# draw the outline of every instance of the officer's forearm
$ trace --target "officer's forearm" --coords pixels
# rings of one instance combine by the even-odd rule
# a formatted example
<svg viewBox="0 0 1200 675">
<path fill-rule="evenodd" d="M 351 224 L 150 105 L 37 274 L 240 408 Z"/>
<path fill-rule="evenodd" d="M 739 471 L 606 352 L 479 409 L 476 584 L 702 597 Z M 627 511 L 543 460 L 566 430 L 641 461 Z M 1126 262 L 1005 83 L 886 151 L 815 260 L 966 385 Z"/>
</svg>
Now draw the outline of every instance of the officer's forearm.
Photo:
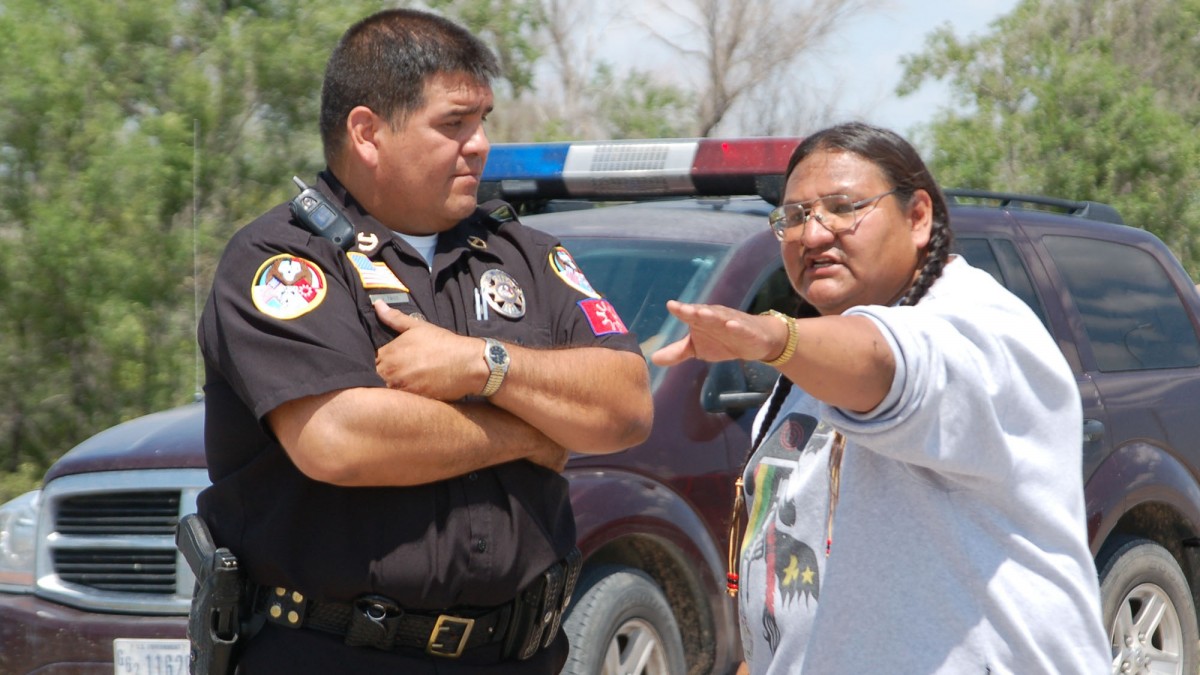
<svg viewBox="0 0 1200 675">
<path fill-rule="evenodd" d="M 287 402 L 268 414 L 269 423 L 289 456 L 301 471 L 314 480 L 345 486 L 401 486 L 418 485 L 461 475 L 486 467 L 527 458 L 547 466 L 561 446 L 513 415 L 488 404 L 449 404 L 398 391 L 380 388 L 360 388 L 342 390 Z"/>
<path fill-rule="evenodd" d="M 638 354 L 602 348 L 580 348 L 557 350 L 538 350 L 509 346 L 511 365 L 500 389 L 491 399 L 495 405 L 511 412 L 559 443 L 576 452 L 598 454 L 618 451 L 640 443 L 648 436 L 653 420 L 653 404 L 649 389 L 649 378 L 644 359 Z"/>
</svg>

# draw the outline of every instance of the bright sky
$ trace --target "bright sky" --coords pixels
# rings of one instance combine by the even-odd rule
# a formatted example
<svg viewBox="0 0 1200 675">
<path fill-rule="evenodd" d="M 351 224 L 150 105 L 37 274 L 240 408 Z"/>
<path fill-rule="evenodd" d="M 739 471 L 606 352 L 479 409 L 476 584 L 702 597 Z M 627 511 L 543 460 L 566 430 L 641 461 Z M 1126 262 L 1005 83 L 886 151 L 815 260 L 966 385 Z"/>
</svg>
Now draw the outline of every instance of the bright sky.
<svg viewBox="0 0 1200 675">
<path fill-rule="evenodd" d="M 833 121 L 857 119 L 888 127 L 906 135 L 917 124 L 929 121 L 935 111 L 950 103 L 949 91 L 940 83 L 926 84 L 916 92 L 902 99 L 893 94 L 902 74 L 899 57 L 923 51 L 927 35 L 938 26 L 949 23 L 954 33 L 961 38 L 983 34 L 993 20 L 1012 11 L 1020 0 L 881 0 L 882 6 L 873 12 L 851 21 L 840 36 L 822 50 L 817 62 L 797 75 L 801 78 L 812 78 L 822 84 L 837 78 L 836 86 L 823 88 L 826 96 L 837 102 Z M 608 30 L 600 40 L 602 57 L 642 70 L 670 72 L 671 54 L 662 52 L 644 33 L 635 29 L 629 32 Z M 781 39 L 787 39 L 786 27 L 780 27 Z M 670 26 L 660 25 L 664 33 L 670 34 Z"/>
<path fill-rule="evenodd" d="M 911 95 L 901 98 L 893 94 L 903 75 L 899 57 L 924 51 L 926 36 L 936 27 L 949 22 L 956 37 L 965 38 L 986 33 L 990 22 L 1014 10 L 1019 0 L 966 0 L 944 1 L 916 0 L 890 0 L 890 5 L 873 16 L 859 20 L 849 33 L 857 37 L 847 41 L 840 54 L 830 54 L 830 60 L 843 80 L 843 91 L 847 99 L 843 112 L 847 115 L 906 133 L 915 125 L 929 121 L 935 111 L 950 104 L 950 93 L 941 83 L 927 84 Z"/>
</svg>

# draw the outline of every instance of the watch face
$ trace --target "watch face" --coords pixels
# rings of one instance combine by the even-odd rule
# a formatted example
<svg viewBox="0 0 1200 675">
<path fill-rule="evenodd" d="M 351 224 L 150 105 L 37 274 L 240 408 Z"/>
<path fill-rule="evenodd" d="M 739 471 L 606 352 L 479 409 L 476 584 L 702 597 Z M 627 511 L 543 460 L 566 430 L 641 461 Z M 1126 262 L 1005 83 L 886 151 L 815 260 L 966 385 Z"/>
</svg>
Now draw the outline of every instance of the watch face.
<svg viewBox="0 0 1200 675">
<path fill-rule="evenodd" d="M 508 355 L 506 349 L 500 345 L 491 345 L 489 351 L 489 360 L 498 364 L 503 364 L 507 362 Z"/>
</svg>

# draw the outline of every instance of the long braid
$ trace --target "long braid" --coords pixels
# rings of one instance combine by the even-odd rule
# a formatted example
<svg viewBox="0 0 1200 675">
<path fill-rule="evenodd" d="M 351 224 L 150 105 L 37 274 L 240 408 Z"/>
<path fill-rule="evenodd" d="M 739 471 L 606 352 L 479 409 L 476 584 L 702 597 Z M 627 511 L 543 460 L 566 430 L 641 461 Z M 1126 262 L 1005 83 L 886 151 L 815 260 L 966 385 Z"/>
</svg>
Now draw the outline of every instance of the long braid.
<svg viewBox="0 0 1200 675">
<path fill-rule="evenodd" d="M 773 423 L 779 412 L 793 385 L 792 380 L 781 374 L 776 387 L 768 403 L 768 407 L 757 434 L 750 447 L 749 455 L 753 455 L 766 436 L 767 431 Z"/>
<path fill-rule="evenodd" d="M 729 528 L 728 545 L 727 592 L 732 598 L 737 595 L 740 583 L 738 571 L 740 561 L 741 541 L 741 520 L 744 515 L 744 482 L 743 475 L 756 450 L 762 442 L 778 414 L 793 385 L 790 379 L 781 374 L 769 402 L 758 432 L 751 445 L 744 463 L 734 482 L 734 499 Z"/>
<path fill-rule="evenodd" d="M 906 306 L 912 306 L 921 300 L 935 281 L 940 277 L 949 257 L 953 238 L 952 232 L 946 222 L 934 221 L 922 271 L 913 285 L 901 300 L 900 304 Z"/>
</svg>

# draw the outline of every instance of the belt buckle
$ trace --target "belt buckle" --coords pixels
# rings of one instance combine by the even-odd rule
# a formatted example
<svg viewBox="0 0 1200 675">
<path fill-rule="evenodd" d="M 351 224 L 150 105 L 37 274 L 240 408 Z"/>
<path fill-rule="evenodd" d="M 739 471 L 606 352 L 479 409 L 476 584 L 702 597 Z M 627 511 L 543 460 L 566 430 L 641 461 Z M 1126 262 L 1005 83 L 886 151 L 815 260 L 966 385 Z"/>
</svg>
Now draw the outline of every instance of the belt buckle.
<svg viewBox="0 0 1200 675">
<path fill-rule="evenodd" d="M 434 656 L 454 659 L 459 658 L 465 649 L 467 641 L 474 627 L 475 619 L 455 617 L 448 615 L 440 615 L 432 631 L 425 652 Z M 449 632 L 449 639 L 445 641 L 442 637 L 443 632 Z M 452 641 L 458 642 L 453 649 L 447 645 Z"/>
</svg>

